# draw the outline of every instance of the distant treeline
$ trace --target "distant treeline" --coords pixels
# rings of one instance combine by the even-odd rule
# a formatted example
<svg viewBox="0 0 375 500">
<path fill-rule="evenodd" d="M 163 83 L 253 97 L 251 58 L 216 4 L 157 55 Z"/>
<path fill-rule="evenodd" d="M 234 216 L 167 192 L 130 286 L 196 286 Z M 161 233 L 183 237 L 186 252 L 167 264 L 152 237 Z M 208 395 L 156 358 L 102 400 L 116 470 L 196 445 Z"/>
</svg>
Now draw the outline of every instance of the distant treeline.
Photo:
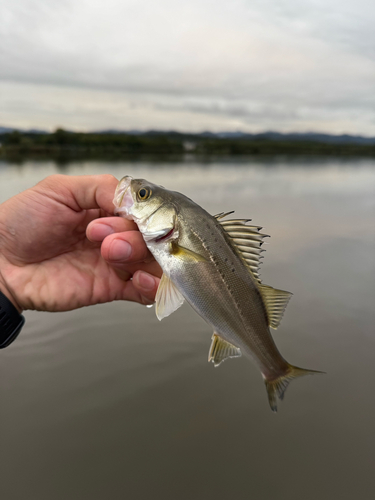
<svg viewBox="0 0 375 500">
<path fill-rule="evenodd" d="M 182 156 L 187 154 L 201 156 L 262 155 L 290 154 L 307 155 L 336 155 L 375 156 L 375 144 L 331 143 L 309 140 L 277 140 L 266 137 L 221 137 L 205 134 L 186 134 L 174 132 L 126 133 L 77 133 L 58 129 L 52 133 L 40 133 L 12 131 L 0 135 L 0 158 L 8 160 L 27 159 L 81 159 L 88 158 L 118 159 L 122 157 L 150 155 L 157 156 L 165 155 Z"/>
</svg>

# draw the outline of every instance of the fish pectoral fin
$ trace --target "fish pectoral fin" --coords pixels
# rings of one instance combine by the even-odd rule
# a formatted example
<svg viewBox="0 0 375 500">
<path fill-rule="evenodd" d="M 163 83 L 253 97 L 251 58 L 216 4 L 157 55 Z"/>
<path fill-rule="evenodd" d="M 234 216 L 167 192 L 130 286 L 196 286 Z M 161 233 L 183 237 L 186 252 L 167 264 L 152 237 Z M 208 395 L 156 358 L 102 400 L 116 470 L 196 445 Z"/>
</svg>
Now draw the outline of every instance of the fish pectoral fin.
<svg viewBox="0 0 375 500">
<path fill-rule="evenodd" d="M 276 289 L 264 284 L 260 284 L 259 288 L 265 304 L 267 313 L 268 321 L 269 326 L 274 329 L 277 329 L 284 314 L 287 305 L 290 299 L 293 294 L 289 292 L 281 290 Z"/>
<path fill-rule="evenodd" d="M 209 352 L 208 361 L 212 361 L 215 367 L 219 366 L 226 358 L 241 357 L 241 350 L 237 347 L 220 337 L 215 331 L 212 337 L 212 341 Z"/>
<path fill-rule="evenodd" d="M 168 316 L 180 307 L 183 303 L 185 299 L 171 280 L 163 273 L 156 295 L 156 314 L 158 319 L 160 320 Z"/>
<path fill-rule="evenodd" d="M 174 240 L 171 244 L 170 254 L 186 263 L 207 262 L 207 259 L 199 254 L 193 251 L 188 249 L 181 246 Z"/>
</svg>

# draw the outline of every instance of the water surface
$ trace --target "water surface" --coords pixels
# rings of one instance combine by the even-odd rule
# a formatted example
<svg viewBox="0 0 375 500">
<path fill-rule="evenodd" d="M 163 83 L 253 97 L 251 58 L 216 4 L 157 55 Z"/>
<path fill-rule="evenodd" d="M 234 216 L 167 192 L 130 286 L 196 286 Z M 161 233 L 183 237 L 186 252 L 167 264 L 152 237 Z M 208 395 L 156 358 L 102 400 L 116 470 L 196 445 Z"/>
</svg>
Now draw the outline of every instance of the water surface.
<svg viewBox="0 0 375 500">
<path fill-rule="evenodd" d="M 165 500 L 287 499 L 292 500 L 372 499 L 375 486 L 374 463 L 375 355 L 375 160 L 276 158 L 271 159 L 172 164 L 83 162 L 63 166 L 66 175 L 101 173 L 142 177 L 185 193 L 213 213 L 234 210 L 239 217 L 250 217 L 270 235 L 261 276 L 265 283 L 294 292 L 281 326 L 273 335 L 282 354 L 293 364 L 327 372 L 325 376 L 308 377 L 292 382 L 277 415 L 269 410 L 264 384 L 258 371 L 246 358 L 228 360 L 216 370 L 207 360 L 211 330 L 187 305 L 159 323 L 153 310 L 131 303 L 111 303 L 67 313 L 26 312 L 27 323 L 18 340 L 11 347 L 0 352 L 0 418 L 1 498 L 15 500 L 110 500 L 159 498 Z M 0 163 L 0 202 L 62 168 L 52 163 L 27 162 L 20 166 Z"/>
</svg>

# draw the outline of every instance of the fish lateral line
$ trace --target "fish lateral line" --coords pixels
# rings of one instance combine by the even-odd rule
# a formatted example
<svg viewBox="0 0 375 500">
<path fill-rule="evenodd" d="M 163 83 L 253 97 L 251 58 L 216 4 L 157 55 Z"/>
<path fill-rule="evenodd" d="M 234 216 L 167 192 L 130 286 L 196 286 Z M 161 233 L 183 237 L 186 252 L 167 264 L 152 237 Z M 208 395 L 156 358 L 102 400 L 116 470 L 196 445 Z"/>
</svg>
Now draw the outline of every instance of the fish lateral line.
<svg viewBox="0 0 375 500">
<path fill-rule="evenodd" d="M 273 341 L 270 328 L 277 328 L 292 294 L 286 291 L 276 289 L 262 283 L 259 276 L 259 268 L 264 250 L 263 241 L 268 235 L 261 233 L 262 227 L 249 224 L 251 219 L 225 219 L 234 212 L 222 212 L 214 217 L 183 194 L 165 189 L 144 179 L 136 179 L 126 176 L 119 183 L 114 196 L 115 213 L 136 223 L 147 246 L 163 270 L 156 297 L 156 313 L 159 320 L 169 315 L 181 306 L 185 299 L 214 329 L 208 359 L 218 367 L 225 359 L 241 356 L 241 350 L 257 361 L 263 376 L 271 409 L 276 413 L 278 400 L 282 400 L 290 381 L 305 375 L 324 372 L 302 369 L 286 362 Z M 220 263 L 230 261 L 232 266 L 224 269 Z M 234 339 L 241 349 L 224 339 Z"/>
</svg>

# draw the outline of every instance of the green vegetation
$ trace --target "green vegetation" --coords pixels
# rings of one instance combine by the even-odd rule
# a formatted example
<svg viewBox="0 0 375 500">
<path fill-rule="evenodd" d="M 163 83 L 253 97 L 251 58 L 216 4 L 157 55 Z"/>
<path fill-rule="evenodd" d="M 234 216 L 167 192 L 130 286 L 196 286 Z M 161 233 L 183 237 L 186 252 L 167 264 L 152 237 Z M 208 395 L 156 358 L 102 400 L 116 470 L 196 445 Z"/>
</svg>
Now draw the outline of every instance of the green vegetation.
<svg viewBox="0 0 375 500">
<path fill-rule="evenodd" d="M 79 159 L 117 159 L 147 155 L 158 156 L 183 156 L 187 154 L 199 156 L 264 155 L 286 154 L 307 155 L 340 155 L 375 156 L 375 144 L 338 143 L 299 139 L 297 140 L 273 139 L 265 136 L 224 138 L 208 134 L 185 134 L 174 132 L 152 132 L 135 134 L 131 133 L 76 133 L 58 129 L 52 133 L 23 133 L 16 131 L 0 134 L 0 158 L 12 161 L 27 159 L 53 159 L 63 161 Z"/>
</svg>

